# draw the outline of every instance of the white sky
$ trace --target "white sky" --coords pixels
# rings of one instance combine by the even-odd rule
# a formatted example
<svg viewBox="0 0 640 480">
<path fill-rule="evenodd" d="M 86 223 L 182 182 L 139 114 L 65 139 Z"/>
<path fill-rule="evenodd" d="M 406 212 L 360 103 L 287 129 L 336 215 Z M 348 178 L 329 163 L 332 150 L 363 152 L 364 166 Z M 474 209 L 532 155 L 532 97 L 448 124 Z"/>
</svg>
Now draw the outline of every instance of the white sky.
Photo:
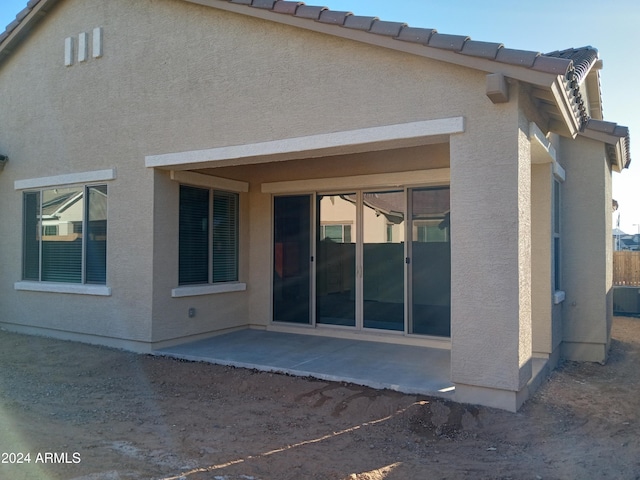
<svg viewBox="0 0 640 480">
<path fill-rule="evenodd" d="M 582 0 L 578 2 L 564 2 L 560 0 L 537 0 L 533 2 L 515 2 L 509 0 L 393 0 L 306 0 L 309 5 L 324 5 L 334 10 L 349 11 L 359 15 L 376 16 L 384 20 L 405 22 L 412 26 L 434 28 L 442 33 L 467 35 L 476 40 L 504 43 L 505 47 L 546 52 L 590 45 L 597 48 L 605 66 L 601 73 L 604 119 L 630 127 L 632 166 L 621 174 L 614 174 L 614 197 L 620 204 L 621 228 L 628 232 L 640 232 L 640 116 L 640 96 L 632 91 L 632 85 L 640 80 L 640 0 Z M 0 0 L 0 30 L 14 19 L 16 14 L 25 7 L 27 0 Z"/>
</svg>

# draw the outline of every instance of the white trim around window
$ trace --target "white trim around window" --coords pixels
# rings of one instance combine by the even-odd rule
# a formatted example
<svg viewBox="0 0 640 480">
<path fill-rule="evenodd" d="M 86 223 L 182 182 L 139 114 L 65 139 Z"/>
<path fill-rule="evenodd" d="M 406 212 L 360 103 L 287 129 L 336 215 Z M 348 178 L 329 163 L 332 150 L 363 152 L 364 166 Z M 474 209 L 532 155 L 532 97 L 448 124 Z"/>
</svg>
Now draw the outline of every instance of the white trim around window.
<svg viewBox="0 0 640 480">
<path fill-rule="evenodd" d="M 27 179 L 23 180 L 18 180 L 14 182 L 14 186 L 15 190 L 33 189 L 38 188 L 57 186 L 92 183 L 113 180 L 116 178 L 116 168 L 111 169 L 83 172 L 45 177 Z"/>
</svg>

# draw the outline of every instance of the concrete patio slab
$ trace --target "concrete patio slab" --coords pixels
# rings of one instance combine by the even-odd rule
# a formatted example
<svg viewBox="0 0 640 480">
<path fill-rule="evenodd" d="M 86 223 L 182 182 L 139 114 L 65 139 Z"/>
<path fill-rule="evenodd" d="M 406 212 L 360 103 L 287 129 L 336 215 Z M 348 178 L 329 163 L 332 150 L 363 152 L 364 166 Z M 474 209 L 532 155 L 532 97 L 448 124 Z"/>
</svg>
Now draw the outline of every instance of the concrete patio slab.
<svg viewBox="0 0 640 480">
<path fill-rule="evenodd" d="M 450 379 L 450 350 L 366 341 L 344 339 L 310 335 L 271 332 L 247 329 L 157 350 L 154 354 L 189 360 L 303 376 L 307 376 L 330 381 L 347 382 L 379 389 L 388 389 L 405 393 L 430 395 L 453 399 L 454 389 Z"/>
</svg>

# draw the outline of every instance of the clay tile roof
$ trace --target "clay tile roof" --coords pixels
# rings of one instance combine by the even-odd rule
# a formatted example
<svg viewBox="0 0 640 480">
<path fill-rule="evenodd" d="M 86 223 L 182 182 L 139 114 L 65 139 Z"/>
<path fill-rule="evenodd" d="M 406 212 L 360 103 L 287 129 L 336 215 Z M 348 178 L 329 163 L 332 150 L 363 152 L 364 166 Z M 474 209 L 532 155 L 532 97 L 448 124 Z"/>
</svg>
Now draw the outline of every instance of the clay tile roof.
<svg viewBox="0 0 640 480">
<path fill-rule="evenodd" d="M 369 31 L 372 33 L 382 35 L 393 37 L 397 37 L 400 33 L 401 29 L 408 25 L 404 23 L 384 21 L 378 20 L 374 20 L 374 21 Z"/>
<path fill-rule="evenodd" d="M 347 17 L 353 14 L 350 12 L 345 12 L 328 10 L 324 10 L 321 14 L 319 20 L 320 22 L 324 23 L 340 25 L 343 26 Z"/>
<path fill-rule="evenodd" d="M 326 7 L 307 5 L 301 1 L 279 0 L 218 0 L 224 2 L 272 11 L 278 13 L 368 32 L 374 34 L 386 36 L 402 41 L 450 51 L 473 57 L 487 59 L 506 64 L 520 66 L 536 71 L 558 75 L 569 75 L 568 80 L 581 80 L 588 72 L 597 58 L 597 50 L 590 47 L 558 51 L 543 55 L 537 52 L 504 48 L 502 44 L 496 43 L 472 41 L 468 36 L 441 34 L 434 29 L 416 28 L 410 27 L 404 23 L 383 21 L 376 17 L 354 15 L 349 12 L 332 11 Z M 0 35 L 0 46 L 28 15 L 35 6 L 47 0 L 29 0 L 26 6 Z"/>
<path fill-rule="evenodd" d="M 418 28 L 406 26 L 401 29 L 401 30 L 397 38 L 399 40 L 416 43 L 423 45 L 427 45 L 431 36 L 438 31 L 434 29 Z"/>
<path fill-rule="evenodd" d="M 273 11 L 279 13 L 291 15 L 295 15 L 296 11 L 300 5 L 304 5 L 304 2 L 291 1 L 287 1 L 279 0 L 274 4 Z"/>
<path fill-rule="evenodd" d="M 542 53 L 531 51 L 519 50 L 507 48 L 501 48 L 497 54 L 495 60 L 499 62 L 513 65 L 517 65 L 529 68 L 533 67 L 536 60 Z"/>
<path fill-rule="evenodd" d="M 438 33 L 434 33 L 431 37 L 427 46 L 431 47 L 460 52 L 463 48 L 466 41 L 470 40 L 470 37 L 466 36 L 445 34 Z"/>
<path fill-rule="evenodd" d="M 498 43 L 484 42 L 469 40 L 465 42 L 465 43 L 461 53 L 466 55 L 470 55 L 494 60 L 498 54 L 499 50 L 503 48 L 503 44 Z"/>
<path fill-rule="evenodd" d="M 261 8 L 265 9 L 272 10 L 276 1 L 277 0 L 253 0 L 252 6 L 256 7 L 257 8 Z"/>
<path fill-rule="evenodd" d="M 297 10 L 295 16 L 305 18 L 316 20 L 319 20 L 320 16 L 323 11 L 328 10 L 327 7 L 316 6 L 312 6 L 300 5 Z"/>
<path fill-rule="evenodd" d="M 579 82 L 588 74 L 592 66 L 594 65 L 598 58 L 598 50 L 590 46 L 586 46 L 581 48 L 574 48 L 548 53 L 544 56 L 567 60 L 572 62 L 575 79 Z"/>
<path fill-rule="evenodd" d="M 300 1 L 278 0 L 218 0 L 218 1 L 262 9 L 303 19 L 308 19 L 338 27 L 358 30 L 424 46 L 425 49 L 434 48 L 509 65 L 522 67 L 534 71 L 562 77 L 571 96 L 580 124 L 584 127 L 589 120 L 584 100 L 578 86 L 591 70 L 598 57 L 598 51 L 591 46 L 555 51 L 544 55 L 538 52 L 505 48 L 499 43 L 473 41 L 468 36 L 443 34 L 433 29 L 408 27 L 405 23 L 383 21 L 376 17 L 354 15 L 349 12 L 332 11 L 326 7 L 308 5 Z M 0 35 L 0 49 L 13 32 L 37 5 L 43 2 L 49 2 L 53 5 L 58 0 L 29 0 L 26 6 Z M 4 57 L 9 54 L 10 48 L 3 53 Z"/>
<path fill-rule="evenodd" d="M 368 17 L 364 16 L 352 15 L 345 20 L 344 26 L 348 28 L 366 31 L 369 31 L 374 21 L 379 19 L 376 17 Z"/>
</svg>

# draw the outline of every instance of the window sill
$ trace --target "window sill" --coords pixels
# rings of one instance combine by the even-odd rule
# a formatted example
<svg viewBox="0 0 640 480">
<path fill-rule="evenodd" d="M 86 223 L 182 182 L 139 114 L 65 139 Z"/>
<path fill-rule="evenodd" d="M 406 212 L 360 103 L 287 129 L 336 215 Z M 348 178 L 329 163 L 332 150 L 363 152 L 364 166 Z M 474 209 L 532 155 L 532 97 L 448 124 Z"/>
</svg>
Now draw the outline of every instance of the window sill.
<svg viewBox="0 0 640 480">
<path fill-rule="evenodd" d="M 565 301 L 566 296 L 564 291 L 555 291 L 553 295 L 553 301 L 554 305 L 557 305 Z"/>
<path fill-rule="evenodd" d="M 229 283 L 225 283 L 209 285 L 183 286 L 172 289 L 171 296 L 174 298 L 216 294 L 242 291 L 246 291 L 246 283 L 234 282 Z"/>
<path fill-rule="evenodd" d="M 15 290 L 24 291 L 31 291 L 55 293 L 61 293 L 87 295 L 102 296 L 111 296 L 111 288 L 103 285 L 72 284 L 58 283 L 36 282 L 23 281 L 14 283 Z"/>
</svg>

